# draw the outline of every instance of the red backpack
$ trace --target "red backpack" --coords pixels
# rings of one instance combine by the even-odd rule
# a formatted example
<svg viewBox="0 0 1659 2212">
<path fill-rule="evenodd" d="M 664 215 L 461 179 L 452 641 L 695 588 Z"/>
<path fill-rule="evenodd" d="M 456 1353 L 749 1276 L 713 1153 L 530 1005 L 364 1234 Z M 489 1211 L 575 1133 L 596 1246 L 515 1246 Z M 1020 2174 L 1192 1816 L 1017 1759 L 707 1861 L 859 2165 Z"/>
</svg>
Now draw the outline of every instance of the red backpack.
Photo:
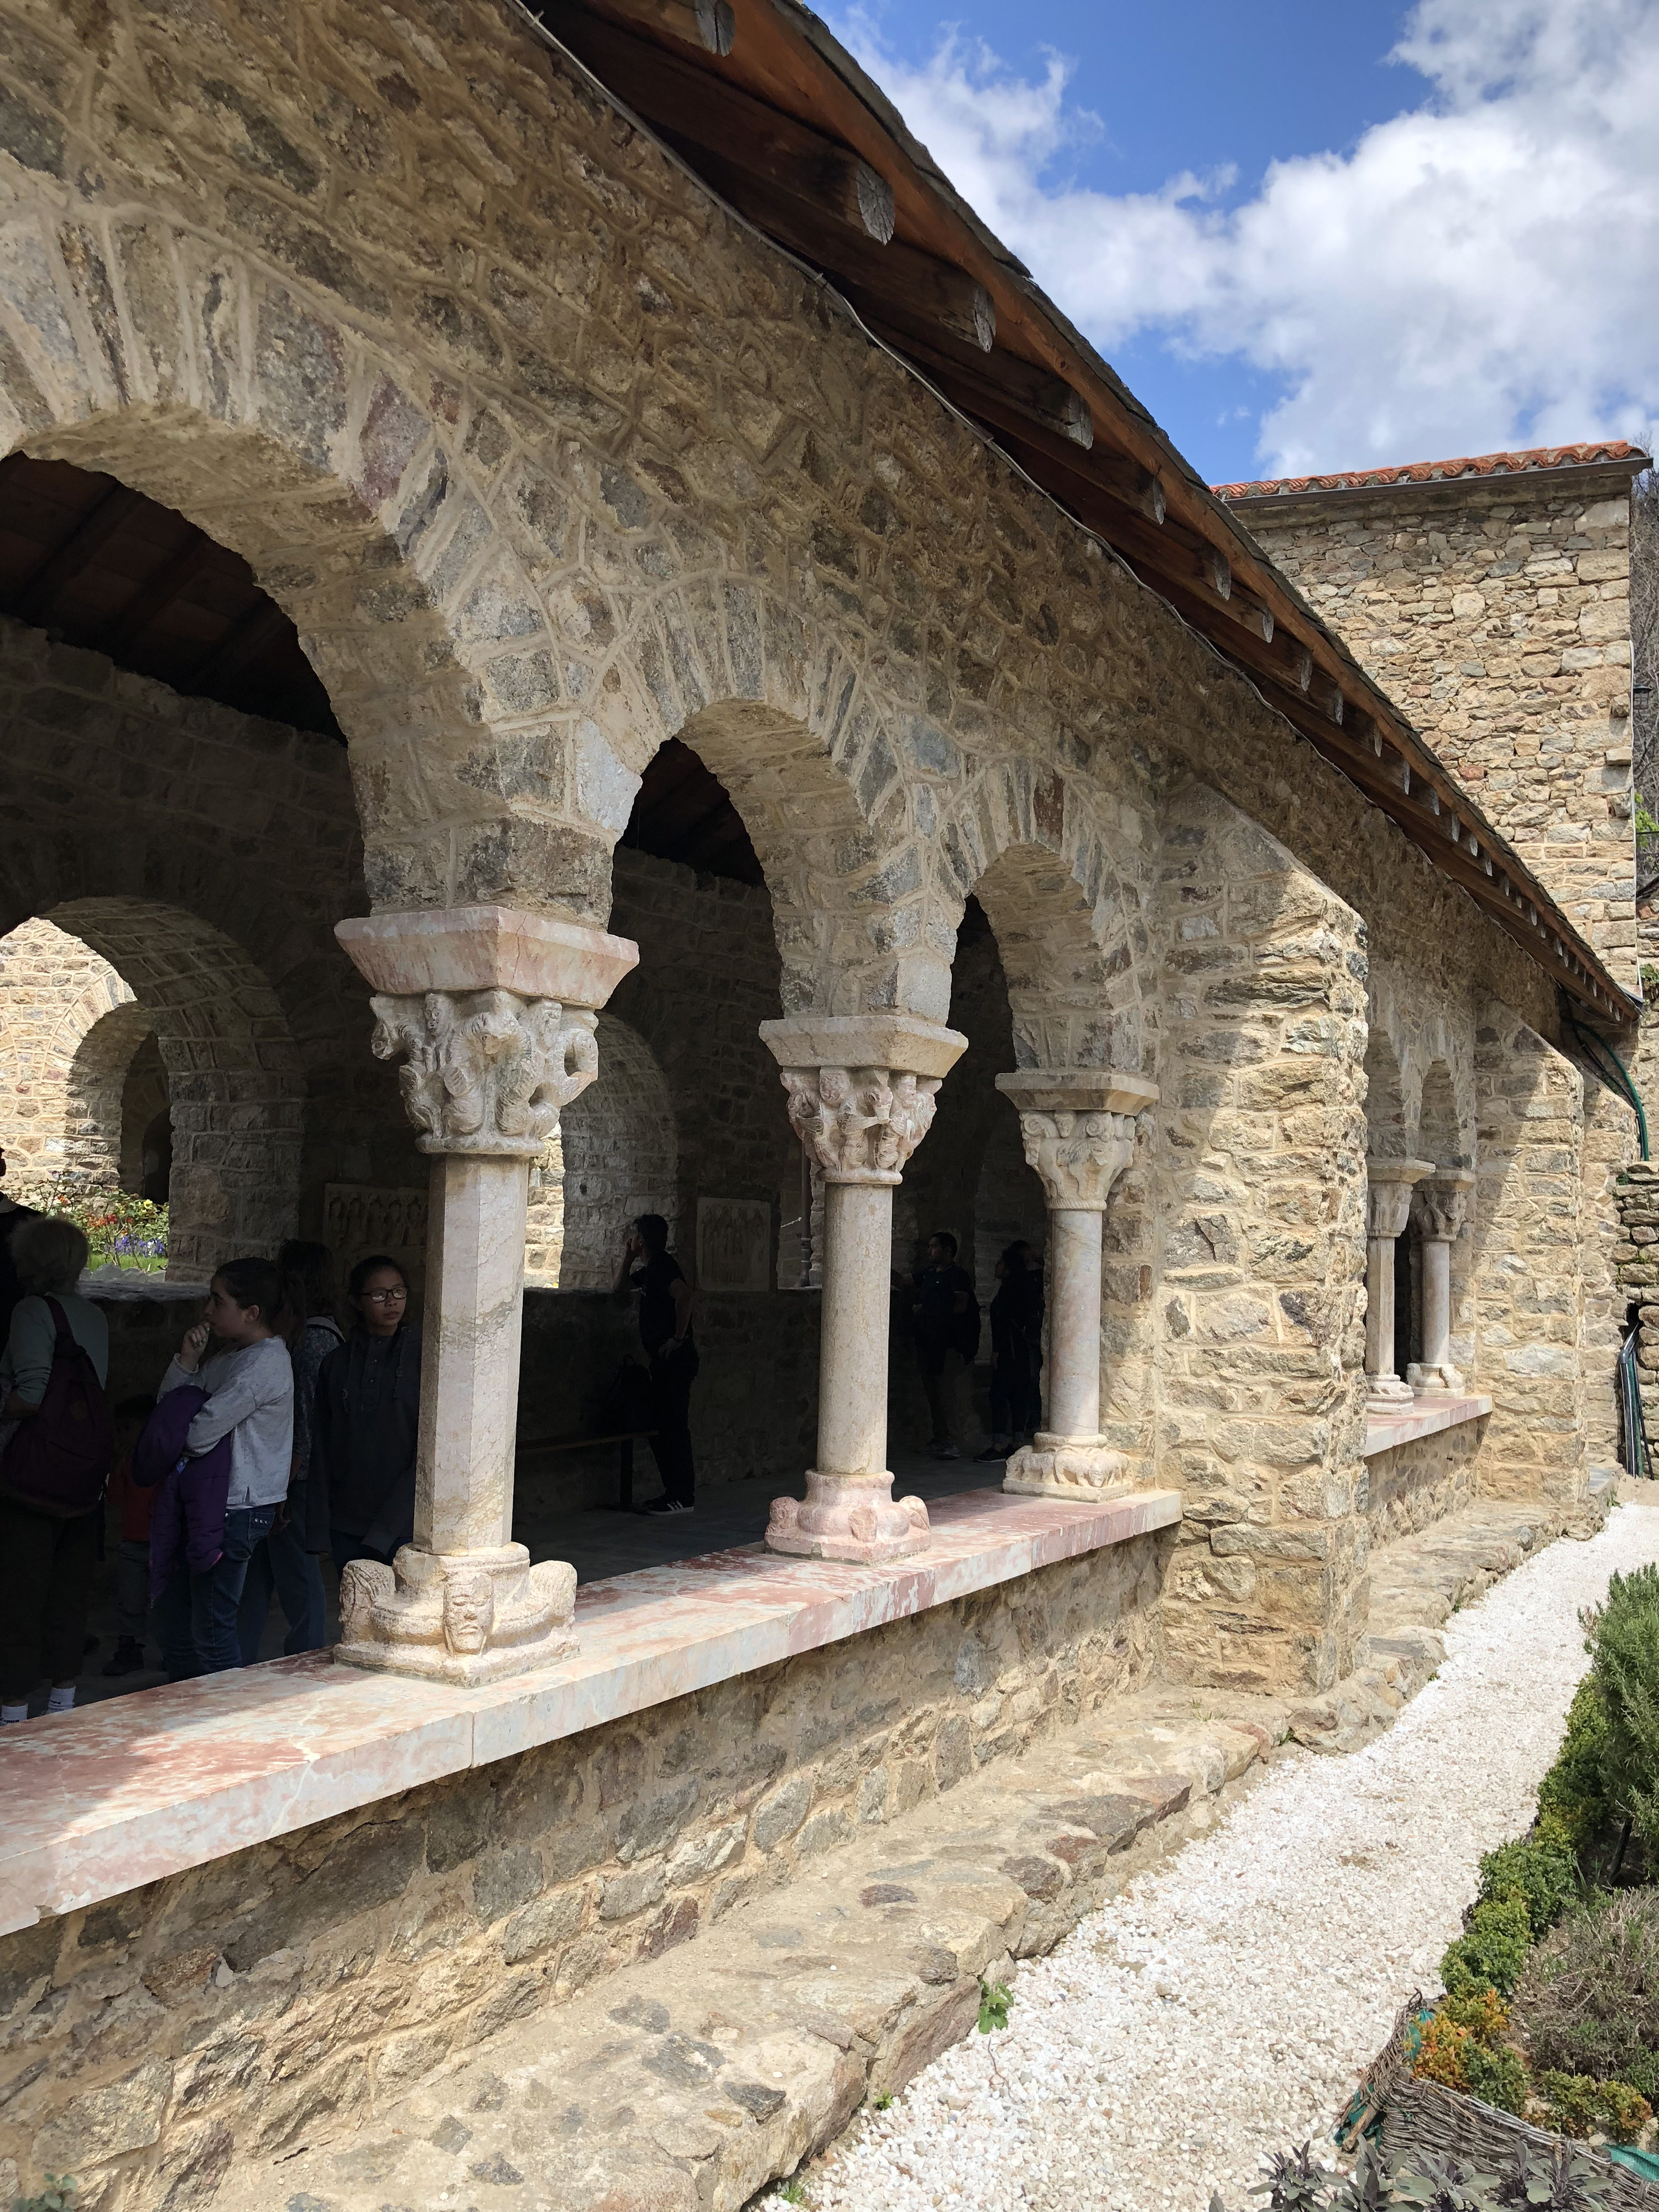
<svg viewBox="0 0 1659 2212">
<path fill-rule="evenodd" d="M 47 1296 L 45 1301 L 53 1319 L 56 1333 L 48 1384 L 38 1413 L 23 1418 L 0 1464 L 0 1485 L 21 1504 L 58 1517 L 73 1517 L 91 1510 L 98 1503 L 114 1458 L 114 1422 L 91 1358 L 76 1340 L 58 1300 Z"/>
</svg>

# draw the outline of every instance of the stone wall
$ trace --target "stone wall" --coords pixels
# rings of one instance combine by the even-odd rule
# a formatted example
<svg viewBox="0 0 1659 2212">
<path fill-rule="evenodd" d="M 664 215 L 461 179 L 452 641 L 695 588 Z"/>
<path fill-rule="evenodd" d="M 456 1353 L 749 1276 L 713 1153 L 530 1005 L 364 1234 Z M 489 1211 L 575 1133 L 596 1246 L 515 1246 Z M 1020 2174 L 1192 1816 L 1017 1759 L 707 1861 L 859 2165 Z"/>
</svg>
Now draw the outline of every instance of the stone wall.
<svg viewBox="0 0 1659 2212">
<path fill-rule="evenodd" d="M 370 1057 L 368 992 L 331 939 L 334 921 L 365 908 L 360 846 L 344 752 L 334 741 L 247 716 L 118 670 L 100 655 L 52 644 L 43 634 L 0 617 L 0 716 L 8 734 L 0 768 L 0 890 L 8 913 L 44 917 L 70 934 L 149 1011 L 168 1079 L 174 1124 L 170 1266 L 195 1277 L 234 1250 L 271 1249 L 283 1234 L 322 1234 L 325 1185 L 425 1182 L 391 1072 Z"/>
<path fill-rule="evenodd" d="M 204 2200 L 230 2154 L 269 2156 L 354 2127 L 442 2062 L 516 2018 L 578 1998 L 619 1967 L 658 1955 L 775 1887 L 864 1826 L 880 1823 L 1150 1678 L 1156 1661 L 1155 1599 L 1164 1540 L 1149 1537 L 1062 1565 L 526 1754 L 382 1802 L 0 1941 L 0 2018 L 15 2057 L 0 2118 L 0 2154 L 26 2174 L 72 2169 L 97 2212 L 176 2212 Z"/>
<path fill-rule="evenodd" d="M 148 1013 L 109 962 L 49 921 L 39 918 L 20 925 L 0 940 L 0 1147 L 7 1155 L 12 1187 L 63 1175 L 84 1182 L 112 1183 L 120 1180 L 123 1154 L 123 1088 L 128 1066 L 152 1025 Z"/>
<path fill-rule="evenodd" d="M 1295 863 L 1289 853 L 1212 792 L 1195 785 L 1172 795 L 1165 817 L 1159 923 L 1167 982 L 1152 1181 L 1158 1193 L 1158 1481 L 1182 1489 L 1186 1516 L 1165 1601 L 1167 1647 L 1175 1679 L 1226 1686 L 1327 1686 L 1350 1670 L 1366 1613 L 1365 1532 L 1357 1508 L 1364 1411 L 1365 931 L 1358 917 Z"/>
<path fill-rule="evenodd" d="M 1414 1534 L 1473 1503 L 1481 1492 L 1480 1461 L 1482 1437 L 1489 1421 L 1482 1418 L 1367 1457 L 1362 1497 L 1370 1541 L 1373 1547 Z"/>
<path fill-rule="evenodd" d="M 1584 1413 L 1588 1382 L 1583 1364 L 1584 1083 L 1580 1070 L 1505 1007 L 1488 1006 L 1477 1037 L 1477 1179 L 1469 1229 L 1480 1340 L 1474 1384 L 1493 1399 L 1481 1456 L 1480 1488 L 1484 1495 L 1571 1501 L 1583 1494 L 1588 1474 Z"/>
<path fill-rule="evenodd" d="M 1651 1443 L 1659 1443 L 1659 1166 L 1650 1162 L 1632 1162 L 1624 1170 L 1614 1188 L 1621 1236 L 1613 1254 L 1620 1297 L 1626 1310 L 1634 1309 L 1638 1327 L 1638 1370 L 1644 1432 Z M 1652 1456 L 1643 1473 L 1652 1472 Z"/>
<path fill-rule="evenodd" d="M 1636 972 L 1631 783 L 1628 467 L 1533 469 L 1505 476 L 1245 504 L 1242 514 L 1254 534 L 1408 715 L 1623 981 L 1633 988 Z"/>
</svg>

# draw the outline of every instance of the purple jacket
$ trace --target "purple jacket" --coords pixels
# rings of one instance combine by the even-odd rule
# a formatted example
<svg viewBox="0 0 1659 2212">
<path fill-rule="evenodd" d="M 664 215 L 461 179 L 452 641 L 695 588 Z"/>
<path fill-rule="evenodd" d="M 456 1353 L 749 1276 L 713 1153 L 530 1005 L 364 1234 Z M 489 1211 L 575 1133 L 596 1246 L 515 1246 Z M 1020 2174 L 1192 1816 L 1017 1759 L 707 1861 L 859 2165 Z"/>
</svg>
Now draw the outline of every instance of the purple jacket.
<svg viewBox="0 0 1659 2212">
<path fill-rule="evenodd" d="M 185 1453 L 185 1439 L 190 1423 L 210 1395 L 198 1387 L 183 1386 L 163 1395 L 148 1419 L 133 1451 L 131 1478 L 141 1487 L 161 1486 L 154 1507 L 150 1527 L 149 1572 L 151 1600 L 158 1598 L 181 1559 L 192 1575 L 207 1571 L 222 1555 L 231 1468 L 231 1439 L 228 1434 L 204 1455 L 193 1458 Z"/>
</svg>

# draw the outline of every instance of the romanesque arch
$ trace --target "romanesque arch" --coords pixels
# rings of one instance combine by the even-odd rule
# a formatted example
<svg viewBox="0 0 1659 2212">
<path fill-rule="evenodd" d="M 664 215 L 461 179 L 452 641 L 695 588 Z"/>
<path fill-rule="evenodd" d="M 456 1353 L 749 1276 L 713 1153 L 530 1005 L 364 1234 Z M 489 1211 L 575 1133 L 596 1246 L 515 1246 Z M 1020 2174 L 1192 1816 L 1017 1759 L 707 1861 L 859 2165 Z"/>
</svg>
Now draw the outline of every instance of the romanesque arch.
<svg viewBox="0 0 1659 2212">
<path fill-rule="evenodd" d="M 9 1157 L 13 1184 L 64 1176 L 82 1183 L 114 1182 L 121 1178 L 122 1096 L 125 1073 L 153 1023 L 122 975 L 92 948 L 43 918 L 25 921 L 0 940 L 0 1137 Z"/>
<path fill-rule="evenodd" d="M 305 1085 L 287 1018 L 266 976 L 244 949 L 208 922 L 181 908 L 126 896 L 82 898 L 58 908 L 49 919 L 94 951 L 125 979 L 150 1017 L 168 1079 L 173 1127 L 168 1273 L 198 1279 L 236 1252 L 270 1252 L 297 1227 Z"/>
</svg>

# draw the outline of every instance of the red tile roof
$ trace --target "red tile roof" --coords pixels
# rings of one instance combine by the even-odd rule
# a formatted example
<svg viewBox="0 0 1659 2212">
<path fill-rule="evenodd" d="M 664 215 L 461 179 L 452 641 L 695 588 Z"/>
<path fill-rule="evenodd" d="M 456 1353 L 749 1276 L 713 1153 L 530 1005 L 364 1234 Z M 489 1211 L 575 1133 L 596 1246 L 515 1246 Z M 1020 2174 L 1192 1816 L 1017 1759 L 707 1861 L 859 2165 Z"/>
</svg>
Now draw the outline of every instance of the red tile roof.
<svg viewBox="0 0 1659 2212">
<path fill-rule="evenodd" d="M 1292 495 L 1320 492 L 1452 481 L 1462 478 L 1538 471 L 1600 462 L 1633 461 L 1647 466 L 1650 458 L 1642 448 L 1624 441 L 1612 441 L 1554 447 L 1538 448 L 1307 477 L 1214 485 L 1211 489 L 1224 500 Z"/>
</svg>

